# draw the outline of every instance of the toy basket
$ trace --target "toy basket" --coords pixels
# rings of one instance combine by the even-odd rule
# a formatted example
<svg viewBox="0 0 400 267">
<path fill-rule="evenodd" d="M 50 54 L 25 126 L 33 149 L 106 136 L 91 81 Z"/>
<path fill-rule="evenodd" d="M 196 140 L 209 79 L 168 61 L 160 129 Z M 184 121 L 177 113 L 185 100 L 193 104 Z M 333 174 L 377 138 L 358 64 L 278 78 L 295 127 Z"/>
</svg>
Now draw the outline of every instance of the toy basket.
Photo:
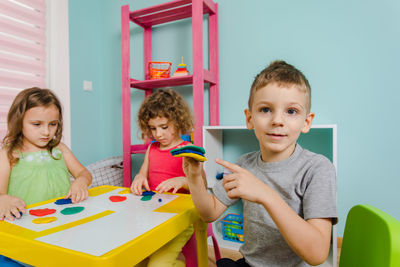
<svg viewBox="0 0 400 267">
<path fill-rule="evenodd" d="M 242 215 L 230 213 L 225 216 L 221 221 L 222 227 L 222 231 L 223 239 L 226 240 L 239 243 L 244 243 L 243 226 L 243 217 Z"/>
<path fill-rule="evenodd" d="M 149 71 L 149 78 L 152 79 L 156 79 L 169 78 L 170 76 L 171 67 L 172 63 L 170 62 L 162 62 L 150 61 L 148 65 Z"/>
</svg>

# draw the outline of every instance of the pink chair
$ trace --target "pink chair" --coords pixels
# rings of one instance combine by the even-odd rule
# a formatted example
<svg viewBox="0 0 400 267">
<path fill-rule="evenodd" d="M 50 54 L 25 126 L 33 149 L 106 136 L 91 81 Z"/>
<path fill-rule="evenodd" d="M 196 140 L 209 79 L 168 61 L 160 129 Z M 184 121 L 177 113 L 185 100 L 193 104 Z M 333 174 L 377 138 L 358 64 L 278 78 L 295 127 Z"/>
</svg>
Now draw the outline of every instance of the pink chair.
<svg viewBox="0 0 400 267">
<path fill-rule="evenodd" d="M 185 257 L 186 263 L 186 267 L 197 267 L 197 250 L 195 234 L 192 235 L 192 236 L 182 249 L 182 252 Z M 207 233 L 207 237 L 211 236 L 213 244 L 215 256 L 215 261 L 220 260 L 221 256 L 218 244 L 215 236 L 214 236 L 211 223 L 209 223 L 208 226 Z"/>
</svg>

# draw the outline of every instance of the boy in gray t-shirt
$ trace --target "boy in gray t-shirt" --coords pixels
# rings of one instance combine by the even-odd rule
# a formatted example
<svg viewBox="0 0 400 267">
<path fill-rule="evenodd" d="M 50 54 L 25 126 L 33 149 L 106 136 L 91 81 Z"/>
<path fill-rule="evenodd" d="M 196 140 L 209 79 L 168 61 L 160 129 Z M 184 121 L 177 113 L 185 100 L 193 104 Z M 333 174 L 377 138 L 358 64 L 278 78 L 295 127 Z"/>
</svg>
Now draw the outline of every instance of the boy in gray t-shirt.
<svg viewBox="0 0 400 267">
<path fill-rule="evenodd" d="M 216 184 L 213 189 L 214 194 L 208 193 L 203 181 L 201 163 L 189 158 L 184 158 L 183 165 L 186 174 L 193 201 L 201 217 L 208 222 L 216 220 L 227 208 L 239 199 L 243 200 L 244 231 L 245 243 L 240 250 L 244 257 L 236 262 L 229 259 L 222 259 L 217 262 L 217 266 L 299 266 L 318 265 L 325 261 L 329 252 L 332 224 L 337 222 L 336 199 L 336 176 L 334 166 L 327 158 L 303 149 L 296 143 L 300 133 L 308 133 L 315 114 L 310 112 L 311 100 L 311 89 L 305 76 L 293 66 L 283 61 L 275 61 L 256 76 L 250 91 L 249 108 L 245 110 L 247 128 L 254 131 L 260 145 L 260 151 L 246 154 L 239 158 L 236 165 L 217 158 L 216 162 L 229 170 L 231 174 L 225 175 L 222 181 Z"/>
</svg>

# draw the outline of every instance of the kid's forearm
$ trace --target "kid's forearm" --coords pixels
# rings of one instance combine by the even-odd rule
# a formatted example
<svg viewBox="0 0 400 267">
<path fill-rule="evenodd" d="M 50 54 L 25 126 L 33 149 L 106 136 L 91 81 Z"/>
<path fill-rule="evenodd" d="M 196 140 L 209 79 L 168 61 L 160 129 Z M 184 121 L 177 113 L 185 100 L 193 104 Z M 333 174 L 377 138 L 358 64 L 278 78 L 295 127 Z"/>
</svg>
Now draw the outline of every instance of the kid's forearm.
<svg viewBox="0 0 400 267">
<path fill-rule="evenodd" d="M 148 173 L 147 169 L 144 169 L 143 166 L 142 167 L 137 174 L 138 175 L 140 175 L 146 177 L 147 180 L 147 173 Z"/>
<path fill-rule="evenodd" d="M 89 186 L 91 184 L 92 180 L 92 176 L 90 172 L 86 169 L 82 170 L 77 176 L 76 179 L 82 179 L 82 181 L 83 181 Z"/>
<path fill-rule="evenodd" d="M 331 229 L 331 223 L 326 219 L 315 219 L 317 224 L 310 223 L 311 220 L 306 221 L 297 214 L 293 210 L 275 191 L 271 190 L 268 194 L 268 200 L 266 199 L 262 203 L 279 229 L 282 235 L 288 244 L 295 253 L 310 265 L 317 265 L 323 263 L 326 259 L 329 253 Z"/>
<path fill-rule="evenodd" d="M 147 149 L 146 153 L 145 154 L 144 160 L 140 169 L 138 173 L 139 174 L 147 178 L 148 177 L 149 165 L 149 155 L 150 145 Z"/>
<path fill-rule="evenodd" d="M 202 176 L 188 178 L 188 183 L 192 198 L 195 205 L 196 209 L 200 215 L 201 218 L 206 222 L 212 222 L 216 220 L 222 213 L 227 207 L 225 206 L 216 199 L 214 195 L 212 195 L 207 191 L 205 179 L 202 174 Z"/>
</svg>

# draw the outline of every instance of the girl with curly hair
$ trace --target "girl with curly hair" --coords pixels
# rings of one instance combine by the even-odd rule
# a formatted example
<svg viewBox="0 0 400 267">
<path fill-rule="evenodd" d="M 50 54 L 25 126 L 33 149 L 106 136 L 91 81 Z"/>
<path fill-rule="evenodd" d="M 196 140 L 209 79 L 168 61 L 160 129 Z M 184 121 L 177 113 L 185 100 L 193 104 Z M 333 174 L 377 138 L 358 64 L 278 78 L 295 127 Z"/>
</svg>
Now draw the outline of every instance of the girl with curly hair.
<svg viewBox="0 0 400 267">
<path fill-rule="evenodd" d="M 147 97 L 141 105 L 138 114 L 138 123 L 144 139 L 148 139 L 155 140 L 149 146 L 145 155 L 144 161 L 139 172 L 135 177 L 131 186 L 131 191 L 136 195 L 141 195 L 143 188 L 147 190 L 157 190 L 159 193 L 171 191 L 172 193 L 181 192 L 188 192 L 188 183 L 182 168 L 182 158 L 172 156 L 170 151 L 178 147 L 190 144 L 189 142 L 182 140 L 181 135 L 188 134 L 193 130 L 194 123 L 189 107 L 182 97 L 175 91 L 169 89 L 165 90 L 160 90 Z M 182 248 L 189 239 L 193 233 L 193 227 L 190 227 L 150 256 L 147 266 L 185 266 L 182 261 L 177 260 L 177 257 Z M 146 264 L 140 264 L 141 267 Z"/>
</svg>

